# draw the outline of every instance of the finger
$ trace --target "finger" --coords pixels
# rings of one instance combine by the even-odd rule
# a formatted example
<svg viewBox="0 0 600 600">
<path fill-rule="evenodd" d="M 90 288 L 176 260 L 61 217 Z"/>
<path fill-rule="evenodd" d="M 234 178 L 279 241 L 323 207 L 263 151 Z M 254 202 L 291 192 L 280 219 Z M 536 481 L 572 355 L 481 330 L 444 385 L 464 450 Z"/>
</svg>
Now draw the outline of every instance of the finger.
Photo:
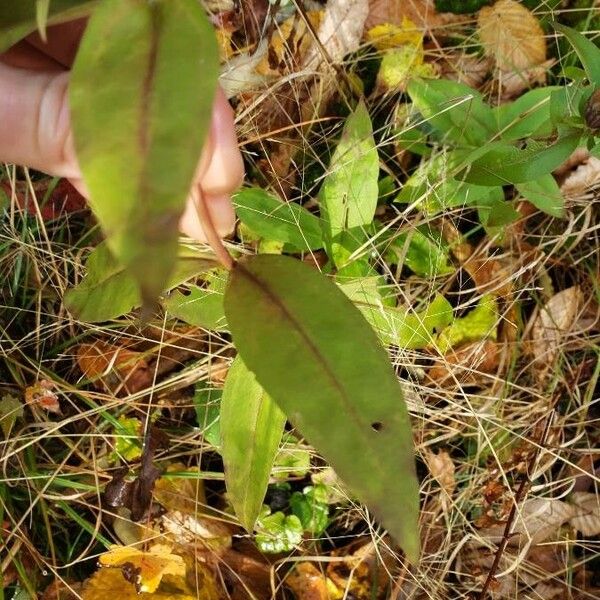
<svg viewBox="0 0 600 600">
<path fill-rule="evenodd" d="M 238 144 L 236 135 L 233 111 L 220 87 L 217 92 L 214 104 L 209 139 L 205 146 L 196 178 L 205 194 L 212 195 L 230 194 L 241 185 L 244 175 L 244 167 Z"/>
<path fill-rule="evenodd" d="M 0 157 L 0 161 L 26 165 L 54 175 L 74 178 L 79 176 L 69 124 L 68 93 L 68 73 L 35 73 L 22 69 L 17 69 L 0 63 Z"/>
<path fill-rule="evenodd" d="M 40 34 L 36 32 L 27 37 L 27 41 L 34 47 L 54 60 L 65 68 L 70 68 L 76 56 L 80 41 L 85 29 L 87 23 L 87 19 L 79 19 L 72 21 L 52 26 L 47 29 L 47 41 L 45 42 L 41 39 Z"/>
<path fill-rule="evenodd" d="M 63 67 L 53 59 L 32 46 L 23 40 L 9 49 L 0 56 L 0 62 L 12 67 L 37 71 L 64 71 Z"/>
<path fill-rule="evenodd" d="M 206 241 L 206 237 L 204 228 L 198 214 L 197 207 L 200 195 L 202 192 L 214 228 L 221 237 L 225 237 L 232 233 L 235 223 L 235 215 L 231 202 L 229 193 L 213 195 L 203 193 L 198 186 L 192 192 L 189 197 L 183 214 L 179 222 L 180 231 L 191 238 L 201 241 Z"/>
</svg>

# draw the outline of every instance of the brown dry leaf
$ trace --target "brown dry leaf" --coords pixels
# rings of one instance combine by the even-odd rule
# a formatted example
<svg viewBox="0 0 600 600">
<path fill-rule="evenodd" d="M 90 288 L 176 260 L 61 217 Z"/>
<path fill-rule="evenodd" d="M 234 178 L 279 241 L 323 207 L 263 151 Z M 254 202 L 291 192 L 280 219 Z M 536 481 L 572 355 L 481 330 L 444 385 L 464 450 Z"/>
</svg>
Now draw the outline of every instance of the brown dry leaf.
<svg viewBox="0 0 600 600">
<path fill-rule="evenodd" d="M 590 156 L 584 163 L 579 165 L 571 174 L 567 176 L 561 187 L 561 192 L 566 199 L 576 199 L 584 196 L 600 185 L 600 159 Z"/>
<path fill-rule="evenodd" d="M 478 33 L 486 54 L 494 59 L 498 68 L 505 72 L 519 72 L 539 65 L 546 60 L 546 44 L 543 31 L 537 19 L 525 6 L 514 0 L 500 0 L 492 6 L 482 8 L 479 13 L 478 20 Z"/>
<path fill-rule="evenodd" d="M 504 101 L 515 98 L 525 91 L 539 85 L 544 85 L 546 82 L 546 76 L 549 68 L 554 64 L 554 60 L 552 59 L 527 69 L 523 69 L 519 71 L 505 72 L 501 70 L 497 73 L 498 83 L 501 95 L 501 100 Z"/>
<path fill-rule="evenodd" d="M 530 336 L 529 349 L 534 358 L 533 365 L 539 378 L 543 380 L 553 367 L 564 338 L 572 331 L 584 301 L 583 293 L 579 286 L 573 286 L 554 295 L 538 313 L 534 318 Z"/>
<path fill-rule="evenodd" d="M 426 462 L 430 472 L 433 477 L 444 491 L 451 497 L 456 487 L 455 474 L 455 466 L 448 452 L 442 449 L 436 454 L 430 450 L 426 450 L 424 456 Z"/>
<path fill-rule="evenodd" d="M 122 391 L 128 394 L 134 393 L 152 385 L 152 373 L 142 353 L 134 351 L 122 346 L 118 346 L 101 341 L 97 341 L 93 343 L 81 344 L 77 347 L 76 358 L 79 367 L 85 377 L 91 380 L 94 387 L 107 391 L 118 392 Z"/>
<path fill-rule="evenodd" d="M 217 519 L 204 515 L 185 514 L 178 511 L 169 511 L 160 518 L 161 531 L 178 543 L 183 543 L 200 548 L 209 548 L 216 552 L 229 548 L 231 544 L 232 529 L 225 523 Z"/>
<path fill-rule="evenodd" d="M 463 83 L 474 89 L 478 89 L 485 80 L 493 65 L 493 61 L 488 57 L 483 57 L 473 54 L 469 54 L 462 51 L 453 51 L 445 54 L 441 63 L 441 78 L 445 78 Z"/>
<path fill-rule="evenodd" d="M 465 344 L 449 351 L 438 364 L 433 365 L 428 372 L 428 377 L 437 385 L 447 387 L 457 385 L 479 385 L 489 380 L 488 375 L 495 373 L 499 367 L 502 344 L 488 340 Z"/>
<path fill-rule="evenodd" d="M 132 547 L 112 546 L 108 552 L 100 556 L 99 562 L 102 567 L 117 567 L 121 570 L 123 578 L 135 587 L 137 594 L 144 592 L 155 593 L 164 575 L 172 575 L 178 577 L 185 577 L 186 567 L 184 559 L 180 556 L 172 553 L 172 547 L 161 544 L 154 544 L 147 553 Z"/>
<path fill-rule="evenodd" d="M 25 391 L 25 401 L 27 405 L 41 408 L 46 411 L 53 414 L 61 414 L 59 399 L 54 390 L 56 386 L 53 382 L 45 379 L 42 379 L 32 386 L 27 387 Z"/>
<path fill-rule="evenodd" d="M 168 510 L 179 511 L 183 513 L 193 515 L 201 512 L 206 504 L 206 500 L 203 481 L 198 477 L 187 476 L 182 478 L 166 477 L 164 475 L 155 482 L 153 494 L 156 501 Z M 182 463 L 171 463 L 165 473 L 182 472 L 186 472 L 191 473 L 195 471 L 199 474 L 199 468 L 189 469 Z"/>
<path fill-rule="evenodd" d="M 327 578 L 319 571 L 315 565 L 309 562 L 299 562 L 285 579 L 285 584 L 293 593 L 297 600 L 330 600 L 330 596 L 328 591 Z"/>
<path fill-rule="evenodd" d="M 468 16 L 449 13 L 439 13 L 435 8 L 434 0 L 370 0 L 368 16 L 366 22 L 367 30 L 379 24 L 388 23 L 398 25 L 402 24 L 403 19 L 408 18 L 420 28 L 439 37 L 445 33 L 445 27 L 452 23 L 464 22 L 468 21 Z"/>
<path fill-rule="evenodd" d="M 571 497 L 571 501 L 575 508 L 575 514 L 569 521 L 574 528 L 585 536 L 595 536 L 600 534 L 600 495 L 588 492 L 574 492 Z"/>
<path fill-rule="evenodd" d="M 82 587 L 82 583 L 78 582 L 71 582 L 67 580 L 61 580 L 57 579 L 49 585 L 40 596 L 39 600 L 79 600 Z"/>
</svg>

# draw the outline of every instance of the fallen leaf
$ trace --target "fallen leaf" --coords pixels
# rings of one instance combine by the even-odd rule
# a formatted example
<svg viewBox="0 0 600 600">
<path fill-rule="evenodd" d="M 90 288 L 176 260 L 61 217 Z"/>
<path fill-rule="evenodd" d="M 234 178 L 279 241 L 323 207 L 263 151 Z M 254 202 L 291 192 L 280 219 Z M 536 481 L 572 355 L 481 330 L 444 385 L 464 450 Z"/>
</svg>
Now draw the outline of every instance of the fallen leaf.
<svg viewBox="0 0 600 600">
<path fill-rule="evenodd" d="M 598 493 L 582 492 L 574 492 L 571 497 L 571 501 L 575 509 L 575 514 L 571 518 L 569 522 L 580 533 L 588 537 L 600 535 L 600 496 Z"/>
<path fill-rule="evenodd" d="M 285 584 L 293 593 L 297 600 L 330 600 L 329 588 L 327 579 L 323 573 L 317 569 L 315 565 L 309 562 L 299 562 L 287 576 L 285 580 Z"/>
<path fill-rule="evenodd" d="M 435 9 L 434 0 L 369 0 L 369 10 L 366 22 L 366 28 L 370 29 L 375 26 L 386 23 L 398 25 L 402 25 L 403 20 L 407 18 L 416 24 L 418 28 L 426 31 L 429 35 L 440 36 L 449 34 L 446 25 L 466 21 L 463 16 L 446 13 L 440 13 Z"/>
<path fill-rule="evenodd" d="M 577 167 L 571 174 L 567 176 L 560 188 L 565 198 L 574 199 L 581 198 L 590 193 L 600 185 L 600 159 L 590 155 L 585 162 Z"/>
<path fill-rule="evenodd" d="M 206 500 L 203 481 L 200 476 L 200 472 L 198 468 L 189 469 L 182 463 L 171 463 L 168 467 L 163 475 L 156 481 L 153 493 L 155 500 L 168 510 L 179 511 L 185 514 L 195 515 L 206 506 Z M 186 472 L 185 476 L 178 477 L 174 476 L 166 477 L 164 476 L 176 472 Z"/>
<path fill-rule="evenodd" d="M 478 89 L 485 80 L 492 67 L 492 60 L 488 57 L 481 57 L 475 54 L 469 54 L 462 51 L 453 51 L 445 53 L 441 65 L 441 77 L 449 79 L 463 83 L 474 89 Z"/>
<path fill-rule="evenodd" d="M 452 495 L 456 487 L 455 474 L 455 466 L 448 452 L 444 450 L 440 450 L 437 454 L 430 450 L 426 450 L 424 456 L 427 465 L 432 476 L 448 496 Z"/>
<path fill-rule="evenodd" d="M 25 401 L 27 405 L 38 407 L 52 414 L 60 414 L 61 412 L 58 396 L 56 394 L 53 390 L 56 387 L 54 383 L 46 379 L 42 379 L 32 386 L 27 387 L 25 391 Z"/>
<path fill-rule="evenodd" d="M 185 563 L 182 557 L 172 553 L 172 547 L 160 544 L 154 544 L 147 553 L 131 547 L 112 546 L 109 552 L 100 556 L 99 562 L 102 567 L 116 567 L 120 568 L 126 581 L 133 584 L 138 594 L 144 592 L 152 593 L 156 591 L 164 575 L 170 574 L 175 576 L 184 577 L 186 572 Z"/>
<path fill-rule="evenodd" d="M 546 60 L 546 45 L 544 33 L 537 18 L 522 4 L 514 0 L 500 0 L 490 7 L 484 7 L 479 11 L 478 22 L 478 33 L 486 55 L 494 58 L 497 67 L 504 72 L 522 71 L 541 64 Z"/>
<path fill-rule="evenodd" d="M 465 344 L 451 350 L 429 369 L 428 374 L 429 378 L 440 386 L 457 385 L 477 385 L 490 380 L 487 376 L 495 373 L 499 366 L 502 344 L 488 340 Z"/>
<path fill-rule="evenodd" d="M 17 419 L 23 417 L 24 413 L 22 402 L 15 397 L 9 394 L 5 394 L 0 401 L 0 427 L 2 430 L 5 439 L 9 439 L 13 427 Z"/>
<path fill-rule="evenodd" d="M 543 380 L 554 365 L 566 336 L 572 331 L 582 307 L 584 300 L 583 292 L 579 286 L 573 286 L 555 294 L 538 312 L 533 321 L 528 347 L 534 358 L 533 362 L 537 377 Z"/>
<path fill-rule="evenodd" d="M 127 394 L 135 393 L 152 385 L 153 374 L 150 370 L 143 354 L 129 349 L 123 346 L 118 346 L 99 340 L 92 343 L 81 344 L 77 347 L 76 356 L 77 363 L 84 376 L 90 380 L 96 389 L 112 392 L 121 392 Z"/>
</svg>

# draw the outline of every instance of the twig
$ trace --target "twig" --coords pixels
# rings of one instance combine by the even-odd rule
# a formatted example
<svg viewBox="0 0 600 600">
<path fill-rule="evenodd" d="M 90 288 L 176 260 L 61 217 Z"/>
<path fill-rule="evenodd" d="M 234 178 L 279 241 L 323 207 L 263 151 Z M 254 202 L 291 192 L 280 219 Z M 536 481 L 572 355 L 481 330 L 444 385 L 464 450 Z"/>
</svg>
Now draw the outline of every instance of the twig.
<svg viewBox="0 0 600 600">
<path fill-rule="evenodd" d="M 517 490 L 504 530 L 502 539 L 497 550 L 493 561 L 482 589 L 476 600 L 485 600 L 486 595 L 493 581 L 501 559 L 508 543 L 511 534 L 511 530 L 516 516 L 519 505 L 524 499 L 528 486 L 531 482 L 529 474 L 533 469 L 546 442 L 547 436 L 554 411 L 552 409 L 547 418 L 542 435 L 535 452 L 530 460 Z"/>
</svg>

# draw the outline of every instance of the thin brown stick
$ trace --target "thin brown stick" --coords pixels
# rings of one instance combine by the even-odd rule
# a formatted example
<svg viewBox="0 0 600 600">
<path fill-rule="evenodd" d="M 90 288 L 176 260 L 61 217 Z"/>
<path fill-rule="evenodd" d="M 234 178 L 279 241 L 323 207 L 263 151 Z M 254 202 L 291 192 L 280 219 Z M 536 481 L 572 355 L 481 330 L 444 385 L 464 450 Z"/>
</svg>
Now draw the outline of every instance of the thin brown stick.
<svg viewBox="0 0 600 600">
<path fill-rule="evenodd" d="M 218 261 L 223 267 L 229 271 L 233 269 L 235 262 L 233 258 L 225 247 L 215 227 L 213 222 L 205 200 L 204 194 L 200 190 L 197 206 L 197 210 L 201 225 L 208 243 L 214 252 Z"/>
<path fill-rule="evenodd" d="M 530 480 L 529 474 L 534 467 L 538 459 L 541 450 L 545 445 L 549 428 L 554 412 L 553 408 L 547 417 L 543 432 L 537 448 L 529 462 L 526 470 L 523 475 L 515 496 L 504 530 L 502 539 L 495 554 L 494 559 L 487 576 L 482 589 L 476 600 L 485 600 L 486 595 L 493 581 L 501 559 L 508 543 L 511 534 L 511 530 L 516 516 L 519 504 L 523 501 L 527 491 Z"/>
</svg>

